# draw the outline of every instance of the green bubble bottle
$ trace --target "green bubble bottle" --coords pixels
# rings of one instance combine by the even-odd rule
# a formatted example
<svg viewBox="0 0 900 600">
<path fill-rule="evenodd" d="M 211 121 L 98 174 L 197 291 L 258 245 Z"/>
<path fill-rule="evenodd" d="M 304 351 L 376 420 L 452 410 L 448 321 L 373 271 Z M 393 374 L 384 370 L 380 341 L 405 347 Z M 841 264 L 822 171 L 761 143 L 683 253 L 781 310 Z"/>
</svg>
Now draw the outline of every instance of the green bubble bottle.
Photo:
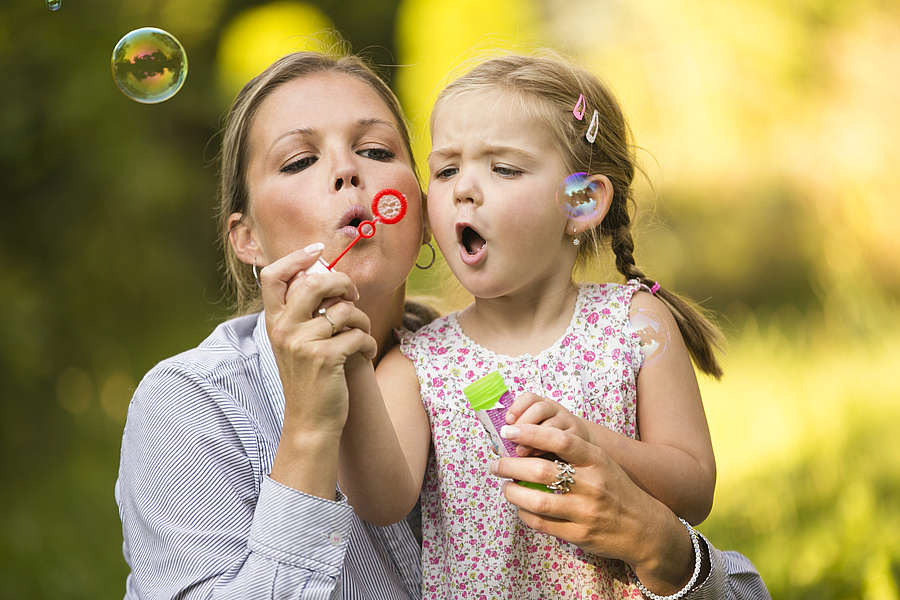
<svg viewBox="0 0 900 600">
<path fill-rule="evenodd" d="M 499 456 L 506 457 L 516 457 L 516 443 L 501 437 L 500 430 L 506 423 L 505 418 L 509 407 L 513 404 L 514 398 L 499 372 L 493 371 L 464 388 L 464 392 L 473 411 L 489 437 L 493 452 Z M 545 485 L 533 482 L 515 481 L 522 486 L 543 491 L 552 491 Z"/>
</svg>

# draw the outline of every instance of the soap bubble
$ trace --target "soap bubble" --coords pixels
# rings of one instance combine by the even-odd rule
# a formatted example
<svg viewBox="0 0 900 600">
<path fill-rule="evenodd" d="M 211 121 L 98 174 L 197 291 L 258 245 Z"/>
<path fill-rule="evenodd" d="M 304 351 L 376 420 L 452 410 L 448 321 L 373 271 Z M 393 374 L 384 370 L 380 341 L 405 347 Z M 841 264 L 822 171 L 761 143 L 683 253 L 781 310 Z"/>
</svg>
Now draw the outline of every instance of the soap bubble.
<svg viewBox="0 0 900 600">
<path fill-rule="evenodd" d="M 51 10 L 54 11 L 59 10 L 61 6 L 61 0 L 46 0 L 47 7 Z"/>
<path fill-rule="evenodd" d="M 670 332 L 665 320 L 657 313 L 651 310 L 639 308 L 630 310 L 628 322 L 624 329 L 626 334 L 637 335 L 640 340 L 641 352 L 643 356 L 643 366 L 647 366 L 661 357 L 669 347 L 670 341 Z"/>
<path fill-rule="evenodd" d="M 567 176 L 557 191 L 556 202 L 560 210 L 567 218 L 581 222 L 592 220 L 602 208 L 602 204 L 598 203 L 594 196 L 597 191 L 602 187 L 602 183 L 591 178 L 589 174 L 581 172 Z"/>
<path fill-rule="evenodd" d="M 153 27 L 145 27 L 133 31 L 125 35 L 117 44 L 112 54 L 112 74 L 117 85 L 124 94 L 137 102 L 150 104 L 162 102 L 172 97 L 181 87 L 186 77 L 188 68 L 186 53 L 177 39 L 167 32 Z"/>
</svg>

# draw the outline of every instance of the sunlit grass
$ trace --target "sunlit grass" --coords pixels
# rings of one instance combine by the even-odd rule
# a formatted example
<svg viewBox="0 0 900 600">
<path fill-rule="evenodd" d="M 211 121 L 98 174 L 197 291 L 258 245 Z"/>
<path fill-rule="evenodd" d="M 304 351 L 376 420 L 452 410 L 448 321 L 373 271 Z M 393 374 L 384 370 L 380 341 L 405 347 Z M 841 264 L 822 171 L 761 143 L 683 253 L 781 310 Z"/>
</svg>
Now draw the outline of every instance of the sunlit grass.
<svg viewBox="0 0 900 600">
<path fill-rule="evenodd" d="M 720 383 L 702 381 L 705 403 L 716 450 L 719 475 L 716 502 L 711 518 L 700 527 L 721 548 L 736 548 L 751 558 L 761 571 L 774 598 L 852 598 L 883 600 L 900 598 L 900 438 L 900 393 L 897 371 L 900 360 L 900 320 L 885 315 L 885 325 L 876 335 L 838 336 L 820 325 L 806 324 L 802 320 L 760 327 L 750 318 L 730 348 L 725 379 Z"/>
</svg>

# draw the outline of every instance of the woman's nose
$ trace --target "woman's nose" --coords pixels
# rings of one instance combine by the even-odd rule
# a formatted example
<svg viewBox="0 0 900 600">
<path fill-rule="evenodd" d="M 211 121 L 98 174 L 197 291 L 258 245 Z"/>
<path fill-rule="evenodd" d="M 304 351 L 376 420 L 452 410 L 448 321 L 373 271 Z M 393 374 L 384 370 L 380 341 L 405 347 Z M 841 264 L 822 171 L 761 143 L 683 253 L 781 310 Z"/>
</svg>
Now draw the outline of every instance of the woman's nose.
<svg viewBox="0 0 900 600">
<path fill-rule="evenodd" d="M 334 159 L 333 181 L 334 191 L 336 192 L 346 188 L 357 188 L 361 186 L 361 179 L 359 170 L 352 156 L 336 156 Z"/>
<path fill-rule="evenodd" d="M 359 187 L 359 177 L 354 174 L 342 174 L 337 176 L 336 177 L 334 183 L 334 190 L 339 191 L 343 188 L 347 186 L 354 187 Z"/>
</svg>

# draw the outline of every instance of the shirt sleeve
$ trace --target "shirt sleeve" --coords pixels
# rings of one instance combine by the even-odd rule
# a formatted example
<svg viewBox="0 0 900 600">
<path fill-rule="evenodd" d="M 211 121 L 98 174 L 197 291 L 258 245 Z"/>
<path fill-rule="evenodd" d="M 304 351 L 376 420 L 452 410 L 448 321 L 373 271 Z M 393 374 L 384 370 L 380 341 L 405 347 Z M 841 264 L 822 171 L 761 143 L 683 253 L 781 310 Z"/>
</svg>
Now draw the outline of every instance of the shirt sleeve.
<svg viewBox="0 0 900 600">
<path fill-rule="evenodd" d="M 337 598 L 340 593 L 340 575 L 350 537 L 352 510 L 342 496 L 332 501 L 308 495 L 260 476 L 260 441 L 250 418 L 222 392 L 184 369 L 167 366 L 156 368 L 147 375 L 134 395 L 125 429 L 116 493 L 123 525 L 124 553 L 132 571 L 126 586 L 126 598 L 163 599 L 297 598 L 302 599 Z"/>
<path fill-rule="evenodd" d="M 749 559 L 736 552 L 730 551 L 722 552 L 713 547 L 701 534 L 700 539 L 706 544 L 710 562 L 710 571 L 705 581 L 685 597 L 689 600 L 771 600 L 771 597 L 760 575 Z"/>
</svg>

